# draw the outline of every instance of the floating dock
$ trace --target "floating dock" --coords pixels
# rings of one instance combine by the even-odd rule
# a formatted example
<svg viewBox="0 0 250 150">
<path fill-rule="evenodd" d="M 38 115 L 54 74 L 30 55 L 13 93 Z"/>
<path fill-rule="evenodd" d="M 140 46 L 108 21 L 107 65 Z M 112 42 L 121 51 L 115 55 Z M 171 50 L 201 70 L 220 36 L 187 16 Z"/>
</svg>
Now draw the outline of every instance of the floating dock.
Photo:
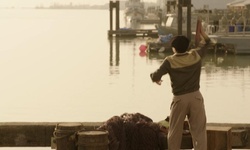
<svg viewBox="0 0 250 150">
<path fill-rule="evenodd" d="M 136 29 L 126 30 L 120 29 L 120 1 L 116 0 L 117 1 L 110 1 L 109 5 L 110 17 L 110 28 L 108 32 L 108 36 L 112 37 L 113 36 L 139 36 L 158 37 L 158 31 L 155 29 Z M 187 7 L 187 36 L 190 40 L 191 38 L 191 0 L 186 0 L 189 2 L 184 3 L 180 0 L 179 1 L 179 3 L 182 5 L 178 5 L 178 35 L 182 34 L 182 7 Z M 159 23 L 161 22 L 161 18 L 159 21 L 154 19 L 152 20 L 143 20 L 142 22 L 146 23 L 155 22 L 155 21 Z M 115 17 L 112 16 L 114 16 L 113 11 L 114 9 L 115 11 Z M 113 24 L 115 23 L 115 29 L 113 29 Z M 113 22 L 114 18 L 115 20 L 115 22 Z"/>
<path fill-rule="evenodd" d="M 109 30 L 108 35 L 111 36 L 119 36 L 119 37 L 121 36 L 130 37 L 128 36 L 133 37 L 133 36 L 140 37 L 158 37 L 158 30 L 154 29 L 120 29 L 118 30 Z"/>
<path fill-rule="evenodd" d="M 110 37 L 115 36 L 119 36 L 119 37 L 123 36 L 127 37 L 136 36 L 147 37 L 145 36 L 152 37 L 157 37 L 158 35 L 158 30 L 154 29 L 126 29 L 120 28 L 120 13 L 119 15 L 120 10 L 119 1 L 114 1 L 116 2 L 110 1 L 109 7 L 110 13 L 110 30 L 108 32 L 108 36 Z M 115 18 L 115 29 L 113 29 L 113 21 Z M 113 17 L 113 9 L 115 9 L 115 17 L 114 19 Z"/>
<path fill-rule="evenodd" d="M 144 19 L 140 20 L 140 23 L 143 24 L 160 24 L 161 20 L 160 22 L 160 19 Z"/>
</svg>

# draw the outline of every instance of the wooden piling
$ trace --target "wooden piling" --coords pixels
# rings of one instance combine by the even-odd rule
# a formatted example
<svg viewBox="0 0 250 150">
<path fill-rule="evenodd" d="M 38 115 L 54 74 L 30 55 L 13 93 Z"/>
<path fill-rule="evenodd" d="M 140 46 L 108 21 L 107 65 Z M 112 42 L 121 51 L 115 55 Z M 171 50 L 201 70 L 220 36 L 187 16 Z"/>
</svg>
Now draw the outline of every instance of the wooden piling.
<svg viewBox="0 0 250 150">
<path fill-rule="evenodd" d="M 116 30 L 120 29 L 120 13 L 119 15 L 120 9 L 120 1 L 116 1 L 115 5 L 116 3 L 116 8 L 115 6 L 116 10 Z"/>
<path fill-rule="evenodd" d="M 182 23 L 183 19 L 182 21 L 183 15 L 183 7 L 187 7 L 187 17 L 186 15 L 187 21 L 187 28 L 186 26 L 187 30 L 187 38 L 191 40 L 192 33 L 191 32 L 191 6 L 192 8 L 191 0 L 178 0 L 178 5 L 177 3 L 178 9 L 178 35 L 182 35 L 183 31 L 182 33 Z"/>
<path fill-rule="evenodd" d="M 182 6 L 182 1 L 184 0 L 178 0 L 177 6 L 178 8 L 178 35 L 182 35 L 182 17 L 183 13 Z"/>
<path fill-rule="evenodd" d="M 110 17 L 110 31 L 114 30 L 113 29 L 113 4 L 114 6 L 113 1 L 110 1 L 109 5 Z"/>
<path fill-rule="evenodd" d="M 120 18 L 119 15 L 120 17 L 119 11 L 120 13 L 120 2 L 118 1 L 112 2 L 114 1 L 110 1 L 109 5 L 110 17 L 110 31 L 113 31 L 113 9 L 115 9 L 116 19 L 116 29 L 117 31 L 120 27 L 120 23 L 119 22 Z"/>
<path fill-rule="evenodd" d="M 192 8 L 191 0 L 186 0 L 187 4 L 187 37 L 190 41 L 191 39 L 192 32 L 191 29 L 191 6 Z"/>
</svg>

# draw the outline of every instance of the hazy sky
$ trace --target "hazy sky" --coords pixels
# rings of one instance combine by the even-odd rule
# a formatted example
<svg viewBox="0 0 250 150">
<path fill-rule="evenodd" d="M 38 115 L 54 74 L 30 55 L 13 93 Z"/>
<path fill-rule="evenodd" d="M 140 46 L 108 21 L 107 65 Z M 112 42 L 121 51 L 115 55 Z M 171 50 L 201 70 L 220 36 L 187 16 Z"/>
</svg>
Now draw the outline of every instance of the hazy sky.
<svg viewBox="0 0 250 150">
<path fill-rule="evenodd" d="M 30 7 L 34 6 L 41 5 L 41 4 L 48 5 L 52 4 L 56 2 L 61 3 L 68 3 L 72 2 L 74 4 L 91 4 L 89 5 L 100 4 L 109 3 L 109 0 L 0 0 L 0 7 L 8 7 L 17 6 L 15 7 L 24 6 Z M 142 0 L 145 2 L 156 2 L 156 0 Z"/>
</svg>

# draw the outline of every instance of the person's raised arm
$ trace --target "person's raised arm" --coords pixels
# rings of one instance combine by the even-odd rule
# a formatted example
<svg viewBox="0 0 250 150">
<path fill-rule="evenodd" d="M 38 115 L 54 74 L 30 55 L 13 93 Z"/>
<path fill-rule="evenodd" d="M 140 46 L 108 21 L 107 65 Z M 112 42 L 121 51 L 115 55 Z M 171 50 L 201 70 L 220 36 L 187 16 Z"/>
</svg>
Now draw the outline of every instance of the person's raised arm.
<svg viewBox="0 0 250 150">
<path fill-rule="evenodd" d="M 197 52 L 203 57 L 205 54 L 208 46 L 210 42 L 210 39 L 206 33 L 205 33 L 201 23 L 202 22 L 201 17 L 198 17 L 197 22 L 196 33 L 195 37 L 195 41 L 196 49 L 198 50 Z"/>
</svg>

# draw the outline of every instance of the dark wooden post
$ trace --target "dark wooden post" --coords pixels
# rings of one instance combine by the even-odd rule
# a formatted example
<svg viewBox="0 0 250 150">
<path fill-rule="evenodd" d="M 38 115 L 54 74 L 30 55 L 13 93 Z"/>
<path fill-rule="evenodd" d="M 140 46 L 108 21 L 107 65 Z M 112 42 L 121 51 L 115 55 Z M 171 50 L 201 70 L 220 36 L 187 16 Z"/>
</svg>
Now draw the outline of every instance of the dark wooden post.
<svg viewBox="0 0 250 150">
<path fill-rule="evenodd" d="M 120 27 L 120 21 L 119 23 L 120 17 L 120 13 L 119 15 L 120 9 L 120 1 L 118 1 L 120 0 L 116 1 L 116 29 L 117 31 Z"/>
<path fill-rule="evenodd" d="M 191 28 L 191 6 L 192 8 L 191 0 L 186 0 L 187 2 L 187 37 L 190 41 L 191 39 L 191 31 L 192 33 Z"/>
<path fill-rule="evenodd" d="M 115 11 L 116 15 L 116 29 L 117 31 L 120 27 L 120 21 L 119 23 L 120 19 L 120 13 L 119 15 L 120 9 L 120 5 L 119 1 L 114 1 L 116 2 L 110 1 L 109 5 L 110 15 L 110 31 L 113 31 L 113 8 L 114 8 L 117 10 Z"/>
<path fill-rule="evenodd" d="M 178 11 L 178 35 L 181 35 L 182 33 L 182 1 L 184 0 L 178 0 L 178 5 L 177 3 Z"/>
<path fill-rule="evenodd" d="M 166 8 L 166 12 L 169 13 L 170 13 L 171 7 L 171 2 L 169 1 L 167 1 Z"/>
<path fill-rule="evenodd" d="M 192 33 L 191 28 L 191 6 L 192 8 L 191 0 L 178 0 L 178 5 L 177 3 L 178 7 L 178 34 L 181 35 L 182 33 L 182 19 L 183 15 L 182 17 L 183 13 L 182 15 L 183 12 L 182 7 L 187 7 L 187 27 L 186 25 L 187 31 L 186 29 L 187 33 L 186 33 L 187 38 L 191 40 L 191 31 Z"/>
<path fill-rule="evenodd" d="M 114 30 L 113 29 L 113 1 L 110 1 L 109 5 L 110 15 L 110 31 Z"/>
</svg>

